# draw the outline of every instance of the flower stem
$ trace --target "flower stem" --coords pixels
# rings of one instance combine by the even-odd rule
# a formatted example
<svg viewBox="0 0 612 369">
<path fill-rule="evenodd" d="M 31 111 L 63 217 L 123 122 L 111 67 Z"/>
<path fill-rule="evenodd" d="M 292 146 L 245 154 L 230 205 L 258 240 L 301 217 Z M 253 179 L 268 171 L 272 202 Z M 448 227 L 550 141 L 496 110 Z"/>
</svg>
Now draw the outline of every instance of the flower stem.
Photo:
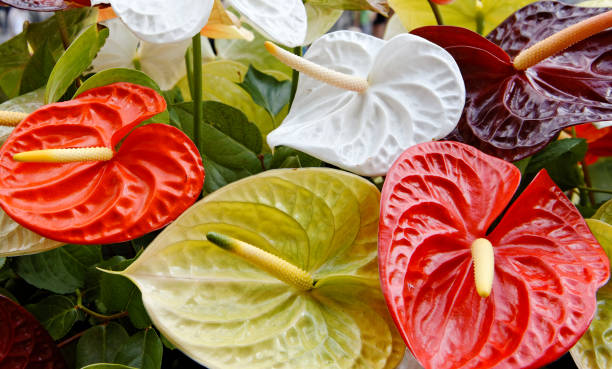
<svg viewBox="0 0 612 369">
<path fill-rule="evenodd" d="M 70 42 L 67 29 L 65 18 L 62 11 L 56 11 L 55 14 L 57 20 L 59 31 L 63 46 L 65 50 L 69 48 Z"/>
<path fill-rule="evenodd" d="M 77 302 L 76 309 L 81 310 L 90 315 L 98 319 L 103 320 L 111 320 L 116 319 L 127 316 L 129 312 L 125 311 L 110 315 L 105 315 L 94 311 L 84 306 L 82 302 L 82 293 L 77 288 L 76 292 L 77 298 Z"/>
<path fill-rule="evenodd" d="M 475 7 L 476 5 L 476 13 L 475 17 L 476 25 L 476 32 L 481 35 L 484 33 L 484 20 L 483 5 L 481 0 L 475 0 L 476 2 Z"/>
<path fill-rule="evenodd" d="M 543 60 L 562 51 L 571 46 L 589 37 L 612 27 L 612 10 L 571 25 L 560 31 L 522 51 L 515 58 L 513 63 L 516 70 L 525 70 L 537 64 Z"/>
<path fill-rule="evenodd" d="M 314 284 L 313 277 L 307 272 L 277 256 L 263 250 L 255 246 L 228 236 L 214 232 L 209 232 L 206 236 L 209 241 L 217 246 L 238 256 L 252 264 L 262 269 L 276 278 L 302 291 L 307 291 L 313 288 Z"/>
<path fill-rule="evenodd" d="M 428 2 L 430 6 L 435 17 L 436 21 L 438 25 L 444 25 L 444 23 L 442 15 L 437 4 L 430 0 L 428 0 Z"/>
<path fill-rule="evenodd" d="M 612 194 L 612 190 L 601 189 L 584 186 L 579 186 L 578 188 L 582 190 L 588 191 L 591 195 L 594 192 L 604 193 L 608 194 Z M 593 202 L 594 204 L 594 201 Z"/>
<path fill-rule="evenodd" d="M 585 161 L 582 161 L 581 164 L 584 179 L 586 186 L 581 189 L 589 191 L 588 192 L 588 196 L 590 203 L 593 208 L 595 208 L 595 200 L 593 192 L 600 192 L 598 191 L 593 191 L 592 188 L 592 183 L 589 170 Z"/>
<path fill-rule="evenodd" d="M 193 52 L 193 89 L 192 93 L 193 107 L 194 140 L 197 148 L 201 150 L 200 144 L 202 117 L 202 63 L 201 40 L 200 34 L 198 33 L 192 38 Z"/>
<path fill-rule="evenodd" d="M 299 77 L 299 71 L 293 68 L 292 73 L 292 84 L 290 97 L 289 104 L 289 108 L 291 108 L 294 99 L 296 94 L 298 85 Z M 302 47 L 300 46 L 296 46 L 293 50 L 294 55 L 301 57 L 302 55 Z"/>
</svg>

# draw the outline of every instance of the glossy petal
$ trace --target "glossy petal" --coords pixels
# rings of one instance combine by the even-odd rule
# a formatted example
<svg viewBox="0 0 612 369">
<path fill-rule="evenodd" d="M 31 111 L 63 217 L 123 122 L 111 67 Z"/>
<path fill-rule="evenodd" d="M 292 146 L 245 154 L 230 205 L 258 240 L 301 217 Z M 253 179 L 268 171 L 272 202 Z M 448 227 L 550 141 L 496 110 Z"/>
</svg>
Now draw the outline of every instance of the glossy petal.
<svg viewBox="0 0 612 369">
<path fill-rule="evenodd" d="M 301 74 L 296 96 L 288 116 L 279 127 L 268 135 L 268 143 L 270 147 L 285 145 L 299 150 L 344 169 L 363 175 L 384 175 L 392 163 L 403 150 L 418 143 L 442 138 L 454 128 L 459 118 L 464 102 L 464 88 L 460 73 L 452 59 L 444 50 L 422 39 L 408 34 L 400 35 L 387 42 L 364 34 L 347 31 L 329 33 L 316 41 L 305 54 L 306 58 L 320 65 L 348 74 L 367 78 L 371 86 L 364 92 L 359 93 L 334 87 Z"/>
<path fill-rule="evenodd" d="M 516 368 L 539 367 L 557 358 L 569 349 L 586 330 L 595 311 L 595 292 L 609 277 L 608 258 L 590 232 L 579 213 L 545 173 L 540 173 L 509 209 L 493 232 L 486 234 L 488 228 L 506 206 L 520 182 L 519 171 L 511 164 L 486 155 L 467 145 L 449 142 L 437 142 L 419 145 L 405 151 L 390 171 L 383 188 L 379 237 L 380 270 L 383 290 L 392 314 L 408 346 L 425 368 Z M 484 237 L 492 242 L 495 252 L 495 274 L 492 294 L 487 298 L 478 297 L 474 283 L 470 246 L 475 239 Z"/>
<path fill-rule="evenodd" d="M 62 0 L 4 0 L 1 2 L 10 6 L 26 10 L 35 11 L 53 11 L 65 9 L 67 6 L 67 2 Z"/>
<path fill-rule="evenodd" d="M 162 0 L 93 0 L 92 5 L 110 3 L 114 11 L 128 27 L 132 31 L 141 39 L 153 43 L 164 43 L 175 42 L 189 39 L 199 32 L 207 22 L 213 6 L 213 0 L 176 0 L 172 1 Z"/>
<path fill-rule="evenodd" d="M 47 332 L 31 314 L 13 301 L 4 296 L 0 295 L 0 340 L 0 367 L 10 369 L 16 368 L 23 369 L 36 369 L 40 368 L 51 369 L 64 369 L 68 368 L 59 350 Z"/>
<path fill-rule="evenodd" d="M 509 161 L 514 161 L 533 154 L 553 140 L 561 129 L 575 124 L 612 119 L 612 99 L 609 93 L 612 75 L 609 65 L 612 48 L 612 31 L 608 30 L 583 41 L 523 72 L 516 71 L 510 61 L 519 51 L 544 38 L 574 23 L 607 10 L 599 8 L 579 8 L 552 1 L 543 1 L 528 6 L 518 11 L 490 34 L 489 38 L 501 48 L 474 33 L 460 28 L 424 27 L 412 32 L 448 49 L 458 63 L 465 81 L 467 93 L 466 107 L 457 128 L 448 138 L 467 143 L 491 154 Z"/>
<path fill-rule="evenodd" d="M 200 156 L 192 142 L 180 131 L 169 126 L 158 124 L 151 124 L 132 130 L 135 126 L 165 109 L 164 99 L 151 89 L 125 83 L 118 83 L 86 91 L 75 100 L 46 106 L 29 115 L 15 130 L 0 151 L 0 205 L 14 219 L 28 228 L 46 237 L 60 241 L 79 244 L 119 242 L 135 238 L 165 225 L 175 218 L 198 197 L 203 183 L 203 170 Z M 17 163 L 11 157 L 18 152 L 49 148 L 82 147 L 100 146 L 114 147 L 129 133 L 113 159 L 107 162 L 92 162 L 59 164 Z"/>
<path fill-rule="evenodd" d="M 376 248 L 379 191 L 366 180 L 342 171 L 318 168 L 314 169 L 271 170 L 233 183 L 207 196 L 189 209 L 159 235 L 132 265 L 122 273 L 136 283 L 141 289 L 145 306 L 156 327 L 182 351 L 209 368 L 386 368 L 395 368 L 403 356 L 404 346 L 389 317 L 378 287 Z M 299 292 L 249 263 L 206 241 L 206 232 L 222 232 L 261 247 L 310 272 L 319 283 L 309 292 Z"/>
<path fill-rule="evenodd" d="M 286 46 L 293 47 L 298 46 L 303 44 L 306 36 L 307 28 L 307 18 L 305 8 L 301 0 L 229 0 L 228 3 L 235 8 L 257 29 L 268 36 L 274 41 Z"/>
</svg>

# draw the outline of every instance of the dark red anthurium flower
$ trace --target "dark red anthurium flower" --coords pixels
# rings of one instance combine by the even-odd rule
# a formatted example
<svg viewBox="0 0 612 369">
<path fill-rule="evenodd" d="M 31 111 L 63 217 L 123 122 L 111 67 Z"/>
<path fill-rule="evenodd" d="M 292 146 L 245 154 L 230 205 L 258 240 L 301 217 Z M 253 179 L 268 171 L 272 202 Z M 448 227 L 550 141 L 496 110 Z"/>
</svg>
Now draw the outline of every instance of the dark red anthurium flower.
<svg viewBox="0 0 612 369">
<path fill-rule="evenodd" d="M 64 369 L 68 367 L 51 337 L 36 319 L 25 309 L 6 297 L 0 294 L 0 369 Z"/>
<path fill-rule="evenodd" d="M 389 171 L 382 191 L 379 233 L 379 264 L 382 288 L 392 316 L 406 344 L 422 365 L 429 369 L 464 368 L 537 368 L 557 358 L 571 348 L 589 326 L 596 308 L 595 293 L 609 278 L 608 258 L 576 209 L 543 170 L 510 207 L 492 231 L 488 229 L 509 203 L 520 182 L 520 172 L 515 166 L 462 143 L 440 141 L 417 145 L 406 150 L 397 160 Z M 475 282 L 475 270 L 482 269 L 482 261 L 472 257 L 472 247 L 486 239 L 492 252 L 490 295 L 482 298 Z"/>
<path fill-rule="evenodd" d="M 68 243 L 85 244 L 121 242 L 135 238 L 162 227 L 176 218 L 197 199 L 203 185 L 204 171 L 200 154 L 191 140 L 178 129 L 164 124 L 150 124 L 135 128 L 140 123 L 165 110 L 166 104 L 163 98 L 152 89 L 128 83 L 116 83 L 86 91 L 75 100 L 48 105 L 32 113 L 19 124 L 0 150 L 0 205 L 10 217 L 22 225 L 48 238 Z M 15 154 L 36 150 L 99 147 L 111 152 L 107 161 L 87 161 L 63 163 L 17 162 L 14 158 Z"/>
<path fill-rule="evenodd" d="M 2 0 L 0 3 L 1 5 L 3 3 L 10 6 L 22 9 L 33 11 L 54 11 L 64 9 L 70 7 L 74 7 L 91 6 L 90 0 L 73 0 L 69 1 L 63 0 Z"/>
<path fill-rule="evenodd" d="M 609 89 L 612 84 L 612 30 L 601 32 L 523 71 L 515 70 L 512 60 L 519 52 L 573 24 L 610 10 L 606 8 L 588 8 L 576 7 L 554 1 L 541 1 L 522 8 L 491 32 L 486 39 L 475 33 L 463 28 L 443 26 L 422 27 L 411 32 L 445 48 L 456 60 L 461 70 L 466 86 L 466 103 L 463 114 L 457 127 L 447 138 L 472 145 L 489 154 L 511 161 L 519 160 L 540 150 L 556 137 L 561 129 L 576 124 L 612 120 L 612 96 Z"/>
<path fill-rule="evenodd" d="M 599 157 L 607 157 L 612 156 L 612 127 L 607 127 L 599 129 L 592 124 L 589 123 L 575 126 L 576 137 L 586 139 L 588 147 L 585 159 L 586 164 L 592 164 L 596 162 Z"/>
</svg>

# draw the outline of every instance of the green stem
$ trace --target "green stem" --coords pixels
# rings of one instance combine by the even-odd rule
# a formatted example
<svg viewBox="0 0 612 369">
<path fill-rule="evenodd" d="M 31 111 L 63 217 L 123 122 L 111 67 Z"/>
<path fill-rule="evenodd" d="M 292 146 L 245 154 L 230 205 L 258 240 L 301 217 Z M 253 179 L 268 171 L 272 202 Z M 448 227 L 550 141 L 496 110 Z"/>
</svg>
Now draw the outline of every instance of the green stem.
<svg viewBox="0 0 612 369">
<path fill-rule="evenodd" d="M 55 13 L 62 42 L 65 50 L 69 47 L 70 43 L 67 28 L 66 22 L 63 14 L 62 11 L 56 11 Z"/>
<path fill-rule="evenodd" d="M 82 293 L 77 288 L 76 292 L 77 298 L 77 303 L 76 308 L 83 311 L 88 314 L 96 318 L 103 320 L 111 320 L 116 319 L 127 316 L 129 312 L 125 311 L 110 315 L 105 315 L 91 310 L 83 305 L 82 300 Z"/>
<path fill-rule="evenodd" d="M 592 183 L 589 171 L 587 167 L 586 161 L 582 161 L 581 164 L 584 179 L 586 186 L 582 189 L 588 189 L 588 196 L 591 207 L 595 208 L 595 200 L 593 192 L 602 192 L 600 191 L 593 191 L 592 188 Z"/>
<path fill-rule="evenodd" d="M 201 149 L 200 144 L 202 117 L 202 66 L 201 37 L 199 33 L 192 38 L 193 52 L 193 89 L 192 93 L 193 107 L 194 137 L 195 144 L 198 149 Z"/>
<path fill-rule="evenodd" d="M 484 14 L 482 10 L 482 4 L 481 0 L 476 0 L 476 13 L 475 17 L 476 27 L 476 32 L 481 35 L 483 34 L 484 30 Z"/>
<path fill-rule="evenodd" d="M 300 72 L 293 68 L 292 73 L 292 84 L 290 97 L 289 104 L 289 108 L 291 108 L 297 90 L 299 78 L 299 73 Z M 293 48 L 293 53 L 298 56 L 302 56 L 302 49 L 301 45 Z"/>
<path fill-rule="evenodd" d="M 435 17 L 436 21 L 438 25 L 444 25 L 444 23 L 442 15 L 439 9 L 438 5 L 430 0 L 428 0 L 428 2 L 430 6 Z"/>
<path fill-rule="evenodd" d="M 597 192 L 601 193 L 612 194 L 612 190 L 601 189 L 584 186 L 578 186 L 579 189 L 587 191 L 592 195 L 593 192 Z"/>
</svg>

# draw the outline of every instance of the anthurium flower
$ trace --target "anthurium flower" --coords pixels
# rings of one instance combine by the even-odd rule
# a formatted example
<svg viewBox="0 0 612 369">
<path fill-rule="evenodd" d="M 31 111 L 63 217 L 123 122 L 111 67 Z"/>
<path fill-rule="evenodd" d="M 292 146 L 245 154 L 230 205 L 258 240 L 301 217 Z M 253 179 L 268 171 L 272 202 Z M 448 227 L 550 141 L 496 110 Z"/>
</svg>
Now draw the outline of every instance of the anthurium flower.
<svg viewBox="0 0 612 369">
<path fill-rule="evenodd" d="M 408 347 L 425 368 L 537 368 L 555 360 L 575 344 L 588 327 L 596 308 L 595 292 L 609 279 L 609 260 L 576 209 L 544 171 L 540 172 L 491 230 L 492 225 L 507 206 L 520 182 L 520 172 L 514 165 L 483 153 L 470 146 L 456 142 L 440 141 L 413 146 L 400 156 L 389 172 L 382 191 L 379 236 L 379 262 L 382 288 L 392 315 Z"/>
<path fill-rule="evenodd" d="M 103 23 L 110 31 L 109 36 L 94 60 L 92 64 L 94 72 L 112 68 L 127 68 L 138 69 L 150 76 L 159 86 L 163 90 L 170 90 L 186 73 L 185 61 L 185 52 L 191 43 L 190 39 L 171 43 L 157 44 L 139 40 L 125 25 L 121 20 L 114 18 Z"/>
<path fill-rule="evenodd" d="M 600 14 L 598 18 L 591 19 L 589 25 L 596 24 L 605 29 L 612 18 L 605 8 L 580 8 L 553 1 L 542 1 L 524 7 L 492 31 L 486 39 L 470 31 L 455 27 L 423 27 L 412 32 L 447 49 L 458 63 L 464 78 L 467 91 L 467 98 L 464 112 L 456 129 L 448 138 L 467 143 L 495 156 L 511 161 L 519 160 L 540 150 L 556 137 L 562 128 L 582 123 L 612 120 L 612 98 L 610 91 L 612 72 L 609 67 L 609 56 L 612 49 L 612 30 L 602 31 L 534 65 L 517 65 L 519 52 L 529 56 L 528 47 L 579 22 Z M 572 40 L 580 33 L 576 30 L 572 37 L 564 37 L 561 41 Z"/>
<path fill-rule="evenodd" d="M 288 115 L 281 125 L 266 137 L 270 147 L 285 145 L 299 150 L 344 169 L 363 175 L 384 175 L 401 152 L 414 144 L 444 137 L 453 130 L 461 114 L 465 97 L 465 92 L 460 73 L 452 58 L 441 48 L 421 38 L 405 34 L 386 41 L 357 32 L 341 31 L 324 35 L 308 49 L 304 59 L 295 59 L 278 47 L 268 44 L 269 51 L 301 72 L 296 95 Z"/>
<path fill-rule="evenodd" d="M 90 5 L 110 4 L 117 15 L 140 39 L 152 43 L 170 43 L 189 39 L 201 31 L 210 16 L 214 0 L 175 0 L 171 1 L 165 0 L 93 0 Z"/>
<path fill-rule="evenodd" d="M 0 340 L 0 367 L 7 368 L 33 369 L 37 368 L 56 369 L 64 369 L 68 368 L 61 353 L 48 333 L 32 314 L 16 303 L 5 296 L 0 295 Z"/>
<path fill-rule="evenodd" d="M 211 14 L 207 23 L 201 31 L 201 35 L 206 37 L 215 39 L 219 38 L 224 39 L 243 39 L 249 41 L 254 39 L 253 33 L 241 26 L 241 23 L 237 16 L 226 10 L 220 0 L 215 0 Z"/>
<path fill-rule="evenodd" d="M 307 21 L 306 8 L 301 0 L 228 0 L 227 3 L 238 11 L 252 25 L 259 31 L 274 41 L 286 46 L 293 47 L 302 45 L 305 41 L 307 29 Z"/>
<path fill-rule="evenodd" d="M 612 127 L 607 127 L 599 129 L 592 124 L 589 123 L 576 126 L 575 131 L 577 137 L 586 139 L 588 145 L 588 149 L 585 158 L 585 162 L 588 164 L 593 164 L 600 157 L 612 156 Z"/>
<path fill-rule="evenodd" d="M 315 368 L 394 369 L 403 357 L 405 348 L 389 316 L 379 289 L 376 239 L 380 192 L 368 181 L 344 171 L 321 168 L 271 170 L 230 184 L 208 195 L 185 212 L 153 241 L 135 262 L 120 274 L 130 278 L 141 290 L 144 305 L 155 326 L 179 349 L 208 368 L 284 368 L 307 369 Z"/>
<path fill-rule="evenodd" d="M 118 83 L 85 91 L 75 100 L 44 106 L 28 116 L 15 129 L 0 151 L 0 206 L 18 223 L 41 235 L 61 242 L 81 244 L 120 242 L 135 238 L 166 225 L 195 201 L 201 191 L 204 175 L 201 158 L 194 144 L 179 130 L 163 124 L 150 124 L 135 128 L 138 124 L 165 110 L 165 100 L 152 89 L 126 83 Z M 115 149 L 121 141 L 120 149 Z"/>
</svg>

